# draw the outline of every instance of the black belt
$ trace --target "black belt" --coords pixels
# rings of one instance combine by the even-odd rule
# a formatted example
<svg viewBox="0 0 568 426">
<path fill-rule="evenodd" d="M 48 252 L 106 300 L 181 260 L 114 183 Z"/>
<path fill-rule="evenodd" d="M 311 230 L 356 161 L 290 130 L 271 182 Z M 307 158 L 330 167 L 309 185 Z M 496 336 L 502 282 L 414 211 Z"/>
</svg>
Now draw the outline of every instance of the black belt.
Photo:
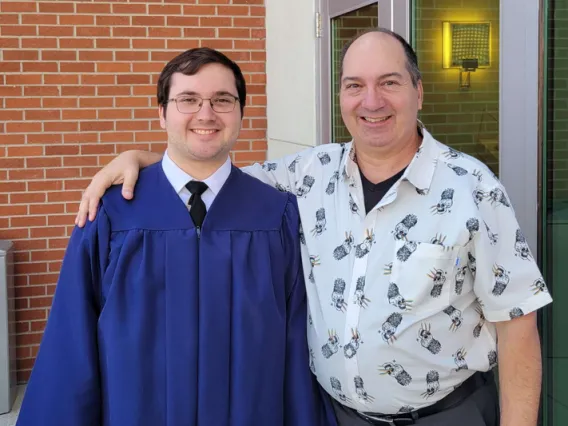
<svg viewBox="0 0 568 426">
<path fill-rule="evenodd" d="M 360 412 L 346 407 L 354 412 L 359 416 L 368 421 L 370 424 L 382 426 L 402 426 L 413 425 L 420 418 L 426 417 L 446 410 L 458 405 L 476 391 L 487 383 L 494 380 L 493 370 L 488 372 L 476 372 L 456 389 L 442 399 L 431 405 L 411 412 L 389 415 L 367 412 Z"/>
</svg>

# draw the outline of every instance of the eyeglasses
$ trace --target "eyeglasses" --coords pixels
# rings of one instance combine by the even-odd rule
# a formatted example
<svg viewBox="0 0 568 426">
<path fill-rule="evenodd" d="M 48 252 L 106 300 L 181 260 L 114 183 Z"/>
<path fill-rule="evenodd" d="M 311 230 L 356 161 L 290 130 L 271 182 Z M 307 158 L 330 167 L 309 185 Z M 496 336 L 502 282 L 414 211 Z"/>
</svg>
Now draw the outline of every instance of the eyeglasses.
<svg viewBox="0 0 568 426">
<path fill-rule="evenodd" d="M 228 113 L 233 111 L 239 98 L 228 94 L 226 95 L 220 95 L 209 98 L 203 98 L 196 95 L 180 96 L 180 97 L 167 100 L 167 104 L 172 101 L 176 103 L 177 110 L 181 113 L 186 114 L 197 113 L 202 107 L 203 101 L 208 100 L 214 112 L 221 113 Z"/>
</svg>

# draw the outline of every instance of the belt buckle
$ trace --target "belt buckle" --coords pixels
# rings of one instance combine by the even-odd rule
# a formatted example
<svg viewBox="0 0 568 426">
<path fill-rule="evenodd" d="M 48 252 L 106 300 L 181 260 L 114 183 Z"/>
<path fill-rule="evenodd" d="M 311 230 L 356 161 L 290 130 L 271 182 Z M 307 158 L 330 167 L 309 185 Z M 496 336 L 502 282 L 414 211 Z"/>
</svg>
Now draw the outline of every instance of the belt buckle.
<svg viewBox="0 0 568 426">
<path fill-rule="evenodd" d="M 369 419 L 377 421 L 382 422 L 389 426 L 395 426 L 412 425 L 416 422 L 411 418 L 396 418 L 396 419 L 391 416 L 370 416 L 366 414 L 360 413 L 363 416 Z"/>
<path fill-rule="evenodd" d="M 361 413 L 363 416 L 369 419 L 377 421 L 386 423 L 389 426 L 397 426 L 392 417 L 388 416 L 384 416 L 378 417 L 374 416 L 370 416 L 366 414 Z"/>
</svg>

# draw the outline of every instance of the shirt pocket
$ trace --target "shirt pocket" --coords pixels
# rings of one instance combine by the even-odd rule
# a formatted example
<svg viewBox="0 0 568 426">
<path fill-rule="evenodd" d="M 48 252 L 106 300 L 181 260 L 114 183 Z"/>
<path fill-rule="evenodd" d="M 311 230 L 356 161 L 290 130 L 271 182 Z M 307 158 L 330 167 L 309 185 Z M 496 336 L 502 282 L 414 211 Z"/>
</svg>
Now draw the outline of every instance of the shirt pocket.
<svg viewBox="0 0 568 426">
<path fill-rule="evenodd" d="M 432 313 L 441 311 L 450 304 L 451 291 L 454 287 L 456 263 L 459 251 L 459 247 L 404 240 L 398 240 L 395 245 L 393 256 L 391 278 L 388 294 L 389 303 L 399 309 L 404 308 L 407 314 L 425 317 Z"/>
</svg>

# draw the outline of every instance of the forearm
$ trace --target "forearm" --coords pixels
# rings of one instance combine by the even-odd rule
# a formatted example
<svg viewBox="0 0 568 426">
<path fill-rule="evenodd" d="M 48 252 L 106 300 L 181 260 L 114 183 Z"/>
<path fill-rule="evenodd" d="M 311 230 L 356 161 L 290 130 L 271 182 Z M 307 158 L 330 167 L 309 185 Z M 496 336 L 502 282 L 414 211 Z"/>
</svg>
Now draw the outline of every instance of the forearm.
<svg viewBox="0 0 568 426">
<path fill-rule="evenodd" d="M 132 151 L 135 156 L 138 162 L 140 169 L 151 165 L 162 160 L 162 154 L 160 154 L 148 151 L 136 150 Z"/>
<path fill-rule="evenodd" d="M 501 426 L 533 426 L 537 424 L 541 387 L 541 377 L 542 371 L 540 341 L 535 319 L 528 327 L 516 327 L 512 325 L 504 330 L 498 330 L 499 377 L 501 401 Z"/>
</svg>

